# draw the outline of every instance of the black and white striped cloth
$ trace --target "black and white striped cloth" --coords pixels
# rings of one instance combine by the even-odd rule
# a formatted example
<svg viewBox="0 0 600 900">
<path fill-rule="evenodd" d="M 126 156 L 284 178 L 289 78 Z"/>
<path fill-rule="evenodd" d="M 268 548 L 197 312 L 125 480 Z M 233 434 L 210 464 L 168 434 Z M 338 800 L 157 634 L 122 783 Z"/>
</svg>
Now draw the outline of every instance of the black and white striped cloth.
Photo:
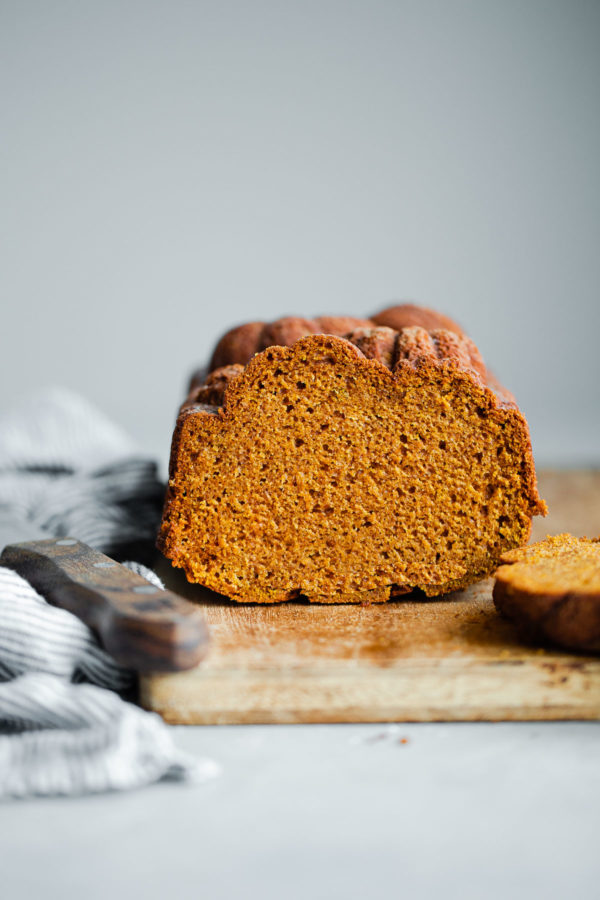
<svg viewBox="0 0 600 900">
<path fill-rule="evenodd" d="M 121 555 L 133 546 L 154 541 L 163 493 L 154 461 L 142 457 L 129 436 L 79 396 L 66 390 L 54 388 L 41 391 L 20 407 L 0 417 L 0 509 L 7 509 L 34 528 L 56 536 L 70 535 L 109 555 Z"/>
<path fill-rule="evenodd" d="M 0 566 L 0 798 L 39 795 L 67 795 L 134 788 L 162 779 L 201 780 L 214 777 L 220 771 L 215 761 L 193 759 L 175 748 L 168 728 L 157 715 L 143 711 L 121 697 L 132 688 L 134 674 L 120 666 L 100 648 L 90 629 L 72 614 L 49 605 L 20 575 Z M 155 538 L 162 492 L 154 463 L 139 457 L 129 437 L 78 396 L 60 389 L 43 391 L 19 409 L 0 418 L 0 510 L 16 516 L 33 528 L 49 535 L 73 535 L 104 553 L 121 554 Z M 124 563 L 161 587 L 156 575 L 139 563 Z"/>
</svg>

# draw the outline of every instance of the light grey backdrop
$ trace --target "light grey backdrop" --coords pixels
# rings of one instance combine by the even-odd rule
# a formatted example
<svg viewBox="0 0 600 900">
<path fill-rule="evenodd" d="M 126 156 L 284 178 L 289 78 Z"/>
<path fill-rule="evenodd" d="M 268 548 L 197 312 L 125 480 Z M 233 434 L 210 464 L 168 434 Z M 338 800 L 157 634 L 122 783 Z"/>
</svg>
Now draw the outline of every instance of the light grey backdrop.
<svg viewBox="0 0 600 900">
<path fill-rule="evenodd" d="M 195 2 L 33 2 L 3 0 L 0 6 L 2 190 L 0 207 L 2 302 L 0 406 L 46 382 L 76 387 L 129 428 L 149 450 L 166 460 L 174 413 L 190 367 L 203 360 L 219 332 L 247 317 L 268 319 L 283 313 L 372 312 L 396 298 L 410 298 L 441 309 L 464 323 L 501 379 L 514 391 L 529 419 L 539 463 L 600 463 L 600 367 L 597 353 L 600 328 L 600 112 L 600 3 L 579 0 L 478 2 Z"/>
</svg>

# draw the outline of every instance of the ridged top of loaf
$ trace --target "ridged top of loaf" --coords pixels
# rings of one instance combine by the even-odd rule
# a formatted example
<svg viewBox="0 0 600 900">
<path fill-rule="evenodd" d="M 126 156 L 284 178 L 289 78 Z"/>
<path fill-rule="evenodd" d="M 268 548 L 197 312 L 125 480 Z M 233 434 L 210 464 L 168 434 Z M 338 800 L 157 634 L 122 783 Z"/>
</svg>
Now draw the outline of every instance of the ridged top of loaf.
<svg viewBox="0 0 600 900">
<path fill-rule="evenodd" d="M 427 365 L 450 365 L 468 375 L 477 383 L 490 389 L 494 394 L 498 405 L 516 407 L 515 398 L 488 371 L 477 347 L 466 335 L 440 328 L 430 331 L 418 326 L 408 327 L 398 331 L 388 327 L 369 325 L 365 327 L 356 327 L 338 340 L 351 343 L 360 356 L 370 360 L 375 360 L 394 373 L 401 366 L 409 365 L 417 368 Z M 194 381 L 183 407 L 199 404 L 221 406 L 226 388 L 244 369 L 244 365 L 238 363 L 222 366 L 212 371 L 202 379 Z"/>
<path fill-rule="evenodd" d="M 417 326 L 428 330 L 445 329 L 460 335 L 465 334 L 459 325 L 447 317 L 433 310 L 411 304 L 401 304 L 389 307 L 367 320 L 349 316 L 321 316 L 313 319 L 295 316 L 287 316 L 268 323 L 256 321 L 245 323 L 230 330 L 218 341 L 208 367 L 209 371 L 233 364 L 245 365 L 254 354 L 275 345 L 289 346 L 302 337 L 312 334 L 329 334 L 342 337 L 358 329 L 371 329 L 380 325 L 399 331 L 408 327 Z M 199 383 L 203 378 L 201 373 L 194 383 Z"/>
</svg>

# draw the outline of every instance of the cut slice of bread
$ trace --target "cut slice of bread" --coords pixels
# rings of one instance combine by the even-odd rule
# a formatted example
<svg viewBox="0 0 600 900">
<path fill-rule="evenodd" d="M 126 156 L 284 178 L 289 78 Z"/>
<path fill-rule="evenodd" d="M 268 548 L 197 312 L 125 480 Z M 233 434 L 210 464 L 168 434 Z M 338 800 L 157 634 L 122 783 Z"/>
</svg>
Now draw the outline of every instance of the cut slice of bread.
<svg viewBox="0 0 600 900">
<path fill-rule="evenodd" d="M 507 552 L 501 557 L 502 566 L 496 571 L 493 597 L 497 609 L 528 632 L 530 636 L 575 649 L 600 652 L 600 539 L 577 538 L 569 534 L 560 534 L 523 548 Z"/>
</svg>

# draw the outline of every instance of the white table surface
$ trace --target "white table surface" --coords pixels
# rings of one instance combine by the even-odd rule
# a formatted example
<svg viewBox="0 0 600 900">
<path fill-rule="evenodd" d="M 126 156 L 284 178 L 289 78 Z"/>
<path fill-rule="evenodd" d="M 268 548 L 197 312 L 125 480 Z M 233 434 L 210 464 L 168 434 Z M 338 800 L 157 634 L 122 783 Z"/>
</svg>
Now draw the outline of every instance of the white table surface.
<svg viewBox="0 0 600 900">
<path fill-rule="evenodd" d="M 420 897 L 461 898 L 600 898 L 600 723 L 480 723 L 476 724 L 180 727 L 172 730 L 178 746 L 195 754 L 211 756 L 223 765 L 223 775 L 210 783 L 193 786 L 163 783 L 129 793 L 80 798 L 9 802 L 0 807 L 0 897 L 5 898 L 174 898 L 286 898 Z"/>
</svg>

